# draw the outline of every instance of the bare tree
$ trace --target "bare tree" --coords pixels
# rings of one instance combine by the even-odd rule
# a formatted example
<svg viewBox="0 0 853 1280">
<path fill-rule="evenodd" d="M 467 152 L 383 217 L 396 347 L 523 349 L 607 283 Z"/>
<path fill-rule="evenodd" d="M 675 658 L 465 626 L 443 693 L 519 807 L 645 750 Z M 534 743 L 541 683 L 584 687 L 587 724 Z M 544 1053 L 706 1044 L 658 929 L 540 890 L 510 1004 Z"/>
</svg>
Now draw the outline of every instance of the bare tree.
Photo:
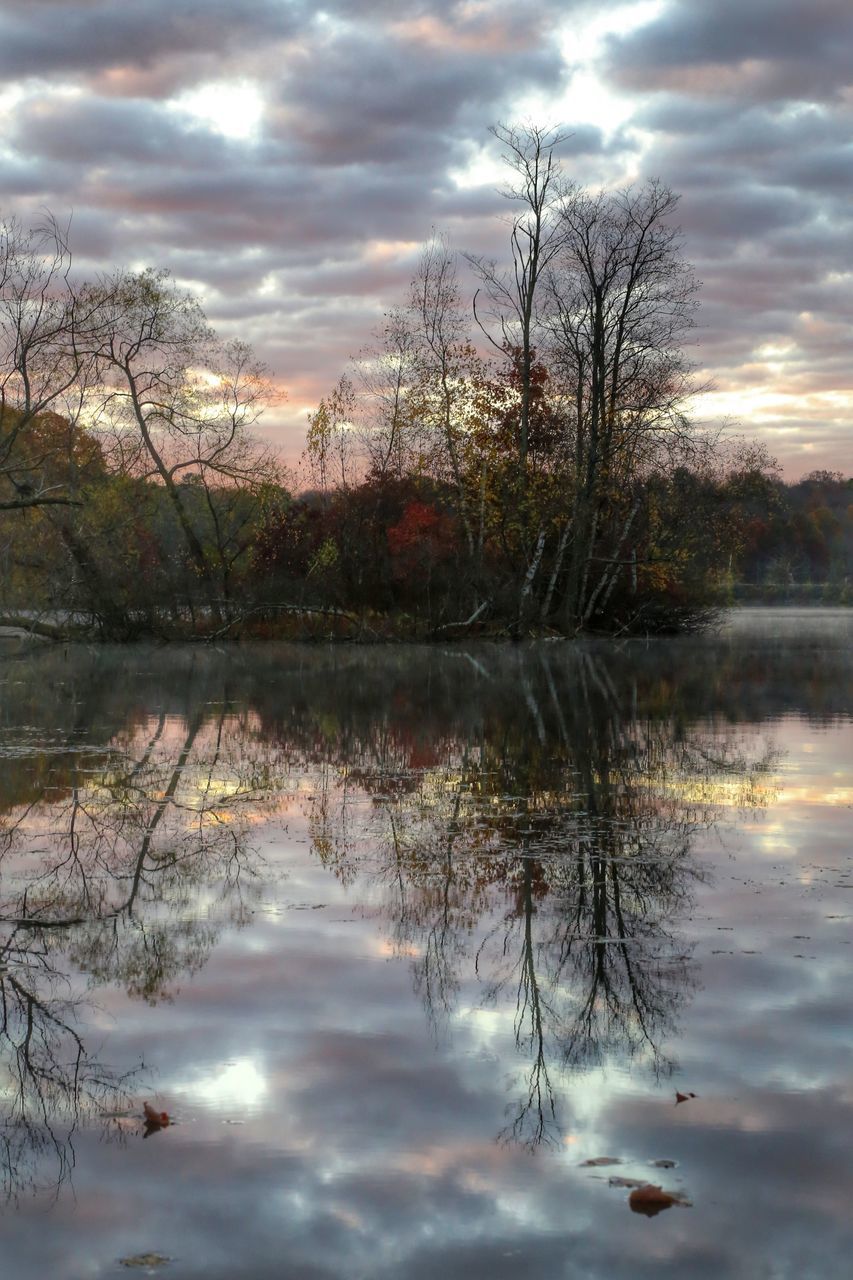
<svg viewBox="0 0 853 1280">
<path fill-rule="evenodd" d="M 79 504 L 79 499 L 52 473 L 56 447 L 49 432 L 37 432 L 38 423 L 55 413 L 73 423 L 78 422 L 83 396 L 96 368 L 90 342 L 92 325 L 97 322 L 97 308 L 71 282 L 72 260 L 65 227 L 49 214 L 40 225 L 29 231 L 16 218 L 0 222 L 0 511 Z"/>
<path fill-rule="evenodd" d="M 331 480 L 344 492 L 368 469 L 376 477 L 402 478 L 426 473 L 450 482 L 457 496 L 470 550 L 473 546 L 472 526 L 467 505 L 464 448 L 466 417 L 470 411 L 470 378 L 480 364 L 468 339 L 456 269 L 456 257 L 445 235 L 435 232 L 422 251 L 405 305 L 388 312 L 371 345 L 362 350 L 310 418 L 307 454 L 313 473 L 325 493 Z"/>
<path fill-rule="evenodd" d="M 433 456 L 443 460 L 437 470 L 447 472 L 456 493 L 469 555 L 473 555 L 475 547 L 474 525 L 465 473 L 464 444 L 471 404 L 471 378 L 479 371 L 479 362 L 468 338 L 464 321 L 454 254 L 445 235 L 434 234 L 424 247 L 411 287 L 409 309 L 416 336 L 417 399 L 420 418 L 430 425 L 435 442 Z"/>
<path fill-rule="evenodd" d="M 678 197 L 654 180 L 642 188 L 593 195 L 578 188 L 566 193 L 561 203 L 559 250 L 549 267 L 551 358 L 560 375 L 567 414 L 568 478 L 573 496 L 570 536 L 561 545 L 570 552 L 562 605 L 568 625 L 584 626 L 615 577 L 637 509 L 637 483 L 654 467 L 678 452 L 683 457 L 692 437 L 684 412 L 685 398 L 692 389 L 683 345 L 694 318 L 696 280 L 682 257 L 680 233 L 671 221 Z"/>
<path fill-rule="evenodd" d="M 559 250 L 563 229 L 557 214 L 562 187 L 561 166 L 555 153 L 569 135 L 557 129 L 532 124 L 516 125 L 497 124 L 490 130 L 503 147 L 503 158 L 514 176 L 503 193 L 507 200 L 522 207 L 509 218 L 512 267 L 507 273 L 493 260 L 470 254 L 466 257 L 481 282 L 489 304 L 485 315 L 490 324 L 479 323 L 491 343 L 505 356 L 517 351 L 520 359 L 519 464 L 522 473 L 527 463 L 530 433 L 530 406 L 535 343 L 540 321 L 540 289 L 550 265 Z M 480 321 L 475 294 L 475 314 Z"/>
<path fill-rule="evenodd" d="M 409 313 L 401 307 L 388 312 L 373 345 L 361 352 L 354 364 L 354 377 L 357 388 L 357 432 L 361 448 L 371 471 L 377 477 L 393 476 L 398 479 L 421 472 L 428 444 L 422 424 L 413 409 L 412 390 L 416 380 L 416 336 Z"/>
<path fill-rule="evenodd" d="M 180 480 L 187 476 L 216 479 L 223 484 L 248 482 L 266 476 L 273 462 L 268 453 L 252 445 L 248 434 L 273 394 L 265 371 L 242 342 L 222 343 L 212 331 L 197 300 L 177 288 L 165 272 L 147 270 L 135 275 L 120 273 L 89 288 L 87 295 L 100 317 L 93 353 L 99 369 L 98 403 L 90 405 L 101 428 L 109 430 L 109 458 L 114 469 L 162 483 L 169 498 L 213 619 L 221 621 L 221 582 Z"/>
</svg>

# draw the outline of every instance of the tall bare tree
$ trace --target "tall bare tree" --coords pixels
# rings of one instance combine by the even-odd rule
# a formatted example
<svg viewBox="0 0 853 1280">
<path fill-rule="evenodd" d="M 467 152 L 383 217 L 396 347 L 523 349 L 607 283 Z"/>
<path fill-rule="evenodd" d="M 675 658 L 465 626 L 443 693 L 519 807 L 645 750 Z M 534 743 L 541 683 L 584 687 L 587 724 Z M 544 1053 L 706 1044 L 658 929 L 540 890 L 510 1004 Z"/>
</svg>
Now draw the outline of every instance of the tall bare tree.
<svg viewBox="0 0 853 1280">
<path fill-rule="evenodd" d="M 548 268 L 550 358 L 562 381 L 562 393 L 567 412 L 568 479 L 573 496 L 569 535 L 560 546 L 569 553 L 562 605 L 569 626 L 584 626 L 615 579 L 637 507 L 637 484 L 651 468 L 677 453 L 683 458 L 694 438 L 684 415 L 685 399 L 692 388 L 683 346 L 694 319 L 696 280 L 681 255 L 681 236 L 671 220 L 678 198 L 658 181 L 612 194 L 570 190 L 561 201 L 559 248 Z"/>
<path fill-rule="evenodd" d="M 516 207 L 509 217 L 511 268 L 503 271 L 494 260 L 471 254 L 466 255 L 486 294 L 487 306 L 477 311 L 477 294 L 474 303 L 475 313 L 488 340 L 505 356 L 518 352 L 520 369 L 519 439 L 519 465 L 522 473 L 526 465 L 530 438 L 530 405 L 536 337 L 540 327 L 541 288 L 549 267 L 560 248 L 562 228 L 558 213 L 563 182 L 561 166 L 556 152 L 569 135 L 557 129 L 532 124 L 520 125 L 497 124 L 490 130 L 503 147 L 503 159 L 513 174 L 502 194 Z"/>
</svg>

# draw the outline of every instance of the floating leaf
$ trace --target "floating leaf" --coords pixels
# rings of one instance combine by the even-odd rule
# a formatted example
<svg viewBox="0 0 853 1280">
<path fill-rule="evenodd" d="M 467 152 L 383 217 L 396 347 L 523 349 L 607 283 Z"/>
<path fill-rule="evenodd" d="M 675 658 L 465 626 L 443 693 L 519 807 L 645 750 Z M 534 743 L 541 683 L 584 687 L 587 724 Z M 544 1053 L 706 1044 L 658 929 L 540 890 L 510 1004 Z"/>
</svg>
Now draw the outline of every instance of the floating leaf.
<svg viewBox="0 0 853 1280">
<path fill-rule="evenodd" d="M 631 1191 L 628 1202 L 631 1211 L 651 1217 L 675 1205 L 682 1207 L 691 1207 L 691 1202 L 679 1193 L 666 1191 L 658 1185 L 647 1184 Z"/>
<path fill-rule="evenodd" d="M 130 1268 L 149 1268 L 167 1265 L 172 1260 L 167 1256 L 152 1252 L 127 1257 L 119 1259 L 121 1265 Z"/>
<path fill-rule="evenodd" d="M 144 1118 L 144 1127 L 143 1138 L 147 1138 L 153 1134 L 159 1132 L 170 1125 L 171 1121 L 169 1115 L 165 1111 L 159 1112 L 146 1101 L 143 1106 Z"/>
</svg>

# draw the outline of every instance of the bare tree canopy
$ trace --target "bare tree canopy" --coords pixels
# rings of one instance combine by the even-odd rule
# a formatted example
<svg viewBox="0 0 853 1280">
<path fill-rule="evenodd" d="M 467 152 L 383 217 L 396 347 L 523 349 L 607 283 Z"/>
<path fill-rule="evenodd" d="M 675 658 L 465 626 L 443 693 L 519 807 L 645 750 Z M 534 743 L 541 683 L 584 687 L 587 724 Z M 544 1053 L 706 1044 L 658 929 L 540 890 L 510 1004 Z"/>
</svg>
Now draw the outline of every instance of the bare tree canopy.
<svg viewBox="0 0 853 1280">
<path fill-rule="evenodd" d="M 68 230 L 49 214 L 31 231 L 16 219 L 0 221 L 0 510 L 74 504 L 77 499 L 50 475 L 54 452 L 43 435 L 35 440 L 32 425 L 47 413 L 58 414 L 76 422 L 84 397 L 96 373 L 90 338 L 98 319 L 88 300 L 81 297 L 71 280 L 72 257 L 68 242 Z"/>
</svg>

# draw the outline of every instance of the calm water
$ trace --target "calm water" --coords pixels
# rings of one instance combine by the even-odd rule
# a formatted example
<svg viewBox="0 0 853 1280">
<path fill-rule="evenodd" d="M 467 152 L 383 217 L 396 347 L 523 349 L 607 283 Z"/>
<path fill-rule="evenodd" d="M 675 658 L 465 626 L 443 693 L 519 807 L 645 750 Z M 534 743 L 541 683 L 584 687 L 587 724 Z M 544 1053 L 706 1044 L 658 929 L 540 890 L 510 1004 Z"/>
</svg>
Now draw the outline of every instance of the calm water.
<svg viewBox="0 0 853 1280">
<path fill-rule="evenodd" d="M 279 647 L 96 650 L 4 647 L 0 661 L 0 1242 L 5 1277 L 67 1280 L 135 1274 L 121 1264 L 147 1253 L 153 1274 L 183 1279 L 568 1277 L 601 1280 L 849 1277 L 853 1244 L 853 939 L 851 614 L 743 612 L 721 637 L 649 644 L 358 650 Z M 644 1217 L 613 1178 L 654 1182 L 692 1202 Z M 143 1102 L 168 1111 L 173 1123 L 144 1137 Z"/>
</svg>

